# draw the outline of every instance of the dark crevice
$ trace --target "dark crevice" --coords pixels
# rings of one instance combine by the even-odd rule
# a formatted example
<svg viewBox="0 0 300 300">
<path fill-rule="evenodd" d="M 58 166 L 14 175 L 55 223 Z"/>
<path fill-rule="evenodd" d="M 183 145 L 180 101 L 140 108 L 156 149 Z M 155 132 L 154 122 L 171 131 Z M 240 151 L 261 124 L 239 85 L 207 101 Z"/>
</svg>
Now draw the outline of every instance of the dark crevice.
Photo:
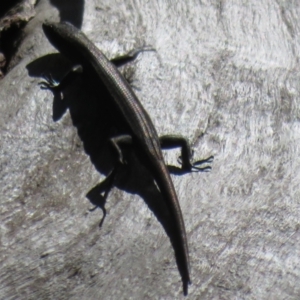
<svg viewBox="0 0 300 300">
<path fill-rule="evenodd" d="M 57 8 L 60 14 L 60 21 L 63 22 L 68 22 L 72 24 L 77 28 L 81 28 L 83 19 L 84 5 L 84 0 L 63 0 L 65 1 L 57 0 L 50 0 L 51 5 L 52 5 Z"/>
<path fill-rule="evenodd" d="M 1 69 L 2 73 L 5 74 L 7 70 L 7 66 L 9 66 L 9 63 L 12 58 L 15 54 L 22 39 L 22 36 L 23 30 L 22 30 L 27 23 L 26 21 L 19 21 L 21 22 L 11 24 L 11 25 L 8 29 L 1 32 L 0 47 L 0 51 L 4 56 L 6 61 L 4 65 Z"/>
<path fill-rule="evenodd" d="M 19 0 L 1 0 L 0 11 L 0 18 L 1 18 L 13 7 L 18 3 L 23 1 Z"/>
</svg>

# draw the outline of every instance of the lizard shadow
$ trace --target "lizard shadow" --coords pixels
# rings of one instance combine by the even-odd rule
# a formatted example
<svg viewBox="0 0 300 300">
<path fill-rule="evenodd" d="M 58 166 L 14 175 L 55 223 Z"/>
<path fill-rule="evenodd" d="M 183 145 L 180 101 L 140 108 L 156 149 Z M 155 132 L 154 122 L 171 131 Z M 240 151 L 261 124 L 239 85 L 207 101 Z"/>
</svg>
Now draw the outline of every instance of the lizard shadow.
<svg viewBox="0 0 300 300">
<path fill-rule="evenodd" d="M 107 176 L 114 167 L 116 163 L 116 159 L 112 153 L 109 141 L 109 137 L 115 134 L 123 134 L 123 129 L 116 122 L 117 118 L 113 109 L 108 103 L 112 102 L 108 93 L 105 88 L 99 87 L 99 82 L 94 82 L 92 77 L 82 74 L 68 87 L 64 91 L 62 100 L 60 95 L 54 95 L 52 120 L 57 121 L 69 110 L 73 125 L 77 128 L 78 134 L 83 143 L 84 149 L 98 172 Z M 126 192 L 139 195 L 144 201 L 163 227 L 170 240 L 175 253 L 175 257 L 180 275 L 184 274 L 185 267 L 181 261 L 180 257 L 182 257 L 180 241 L 177 237 L 178 233 L 174 229 L 169 209 L 164 200 L 151 174 L 139 161 L 133 151 L 129 147 L 124 149 L 124 158 L 127 163 L 118 168 L 118 172 L 112 185 Z M 72 66 L 59 54 L 51 54 L 43 57 L 39 58 L 27 65 L 27 69 L 30 76 L 35 77 L 43 77 L 44 74 L 50 74 L 54 78 L 59 78 Z M 102 195 L 98 185 L 88 192 L 86 196 L 91 203 L 99 207 L 105 212 L 105 206 L 106 198 Z M 185 291 L 189 282 L 183 282 Z M 176 174 L 176 168 L 171 172 Z M 88 70 L 87 74 L 92 71 Z"/>
</svg>

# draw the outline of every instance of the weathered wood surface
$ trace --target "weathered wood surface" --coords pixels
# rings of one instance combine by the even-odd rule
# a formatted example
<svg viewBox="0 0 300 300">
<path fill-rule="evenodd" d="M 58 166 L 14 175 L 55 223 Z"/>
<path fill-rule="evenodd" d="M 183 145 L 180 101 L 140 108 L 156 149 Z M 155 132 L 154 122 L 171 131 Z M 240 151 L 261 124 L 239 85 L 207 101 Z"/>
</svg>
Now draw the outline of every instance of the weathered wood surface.
<svg viewBox="0 0 300 300">
<path fill-rule="evenodd" d="M 160 134 L 180 133 L 188 137 L 195 149 L 195 157 L 215 156 L 212 172 L 173 177 L 183 212 L 189 241 L 193 284 L 189 288 L 189 299 L 300 299 L 300 237 L 299 233 L 300 207 L 300 125 L 299 78 L 300 4 L 295 1 L 212 1 L 128 1 L 86 1 L 83 13 L 77 10 L 83 4 L 79 1 L 64 1 L 64 8 L 41 0 L 36 8 L 36 15 L 25 28 L 24 39 L 16 55 L 19 60 L 0 83 L 0 200 L 0 299 L 182 299 L 182 287 L 171 244 L 163 228 L 141 197 L 117 188 L 113 189 L 107 203 L 108 215 L 102 228 L 98 228 L 101 211 L 88 212 L 92 205 L 84 195 L 104 177 L 96 171 L 84 149 L 68 112 L 55 123 L 52 118 L 53 95 L 38 88 L 39 79 L 29 75 L 26 66 L 41 56 L 56 52 L 43 35 L 41 25 L 44 19 L 69 20 L 82 25 L 82 29 L 110 58 L 144 45 L 151 45 L 158 51 L 143 53 L 134 64 L 134 83 L 139 97 L 151 116 Z M 175 164 L 178 152 L 165 154 L 168 161 Z M 123 180 L 134 180 L 134 173 Z"/>
</svg>

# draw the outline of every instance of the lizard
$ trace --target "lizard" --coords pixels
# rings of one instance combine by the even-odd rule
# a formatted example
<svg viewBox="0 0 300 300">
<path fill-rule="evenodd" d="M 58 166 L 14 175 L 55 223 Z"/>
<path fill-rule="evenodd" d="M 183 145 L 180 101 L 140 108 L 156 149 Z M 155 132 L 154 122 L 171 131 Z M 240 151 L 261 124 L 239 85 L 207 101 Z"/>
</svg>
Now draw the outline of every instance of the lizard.
<svg viewBox="0 0 300 300">
<path fill-rule="evenodd" d="M 41 82 L 42 88 L 51 90 L 55 93 L 61 93 L 68 84 L 73 81 L 75 77 L 85 72 L 90 72 L 93 77 L 106 91 L 110 96 L 110 108 L 114 110 L 116 122 L 122 127 L 120 135 L 110 137 L 110 144 L 117 157 L 117 162 L 114 168 L 105 180 L 106 198 L 119 165 L 125 163 L 122 152 L 123 145 L 129 145 L 140 161 L 151 173 L 169 209 L 179 244 L 179 255 L 182 267 L 181 275 L 184 295 L 188 293 L 188 286 L 191 282 L 188 245 L 183 217 L 176 192 L 167 166 L 164 161 L 162 149 L 181 147 L 181 169 L 182 173 L 195 171 L 210 170 L 210 166 L 202 168 L 198 165 L 212 162 L 213 156 L 192 163 L 191 158 L 193 154 L 187 140 L 181 136 L 168 135 L 159 138 L 155 127 L 150 117 L 138 99 L 131 86 L 118 69 L 120 65 L 134 59 L 140 51 L 136 51 L 120 59 L 109 60 L 88 38 L 84 33 L 69 23 L 65 22 L 57 23 L 47 22 L 43 24 L 43 30 L 50 43 L 63 55 L 71 61 L 74 66 L 58 83 L 50 77 L 45 77 L 45 81 Z"/>
</svg>

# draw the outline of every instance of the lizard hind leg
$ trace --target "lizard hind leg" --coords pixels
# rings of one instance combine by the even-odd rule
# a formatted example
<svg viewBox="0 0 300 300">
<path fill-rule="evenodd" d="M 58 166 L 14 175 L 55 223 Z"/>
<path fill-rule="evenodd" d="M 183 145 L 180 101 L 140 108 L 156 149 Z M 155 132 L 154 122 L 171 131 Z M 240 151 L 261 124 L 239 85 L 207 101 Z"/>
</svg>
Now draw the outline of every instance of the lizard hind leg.
<svg viewBox="0 0 300 300">
<path fill-rule="evenodd" d="M 89 191 L 86 196 L 95 207 L 90 210 L 94 211 L 98 206 L 102 210 L 103 216 L 98 227 L 102 227 L 104 220 L 106 216 L 106 210 L 105 206 L 108 195 L 113 186 L 115 177 L 118 170 L 120 166 L 126 164 L 126 163 L 123 157 L 122 146 L 131 145 L 132 143 L 132 137 L 129 135 L 121 135 L 110 138 L 111 147 L 117 159 L 117 163 L 113 169 L 105 179 Z"/>
<path fill-rule="evenodd" d="M 181 148 L 181 155 L 179 158 L 179 162 L 181 165 L 181 169 L 174 166 L 168 166 L 169 172 L 177 174 L 183 174 L 191 172 L 205 172 L 211 170 L 211 166 L 199 167 L 203 164 L 208 164 L 213 162 L 214 156 L 211 156 L 205 159 L 199 160 L 192 163 L 191 159 L 193 155 L 193 152 L 186 138 L 179 135 L 166 135 L 161 137 L 160 136 L 160 141 L 162 149 L 168 149 L 177 148 L 177 147 Z"/>
</svg>

